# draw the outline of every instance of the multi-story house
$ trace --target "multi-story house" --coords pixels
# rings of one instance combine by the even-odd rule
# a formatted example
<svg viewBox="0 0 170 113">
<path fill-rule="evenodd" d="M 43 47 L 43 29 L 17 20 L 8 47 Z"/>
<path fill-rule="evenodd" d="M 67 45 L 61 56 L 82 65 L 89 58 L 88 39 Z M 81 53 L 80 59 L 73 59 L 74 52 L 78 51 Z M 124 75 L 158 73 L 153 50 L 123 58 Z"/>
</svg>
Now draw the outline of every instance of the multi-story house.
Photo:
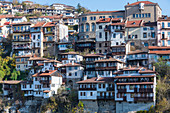
<svg viewBox="0 0 170 113">
<path fill-rule="evenodd" d="M 121 70 L 121 74 L 117 74 L 114 81 L 115 81 L 115 93 L 116 109 L 116 113 L 133 112 L 139 111 L 142 110 L 146 110 L 150 109 L 150 106 L 155 106 L 156 92 L 156 72 L 151 70 L 148 70 L 142 67 L 133 67 L 129 66 L 131 67 L 124 68 Z"/>
<path fill-rule="evenodd" d="M 84 44 L 88 43 L 86 44 L 90 43 L 86 41 L 93 41 L 95 44 L 96 32 L 96 24 L 97 20 L 99 20 L 101 18 L 123 18 L 124 20 L 125 11 L 123 10 L 121 11 L 104 11 L 90 12 L 82 14 L 79 17 L 79 38 L 77 43 L 79 43 L 77 44 L 81 43 L 81 45 L 83 40 Z M 90 47 L 90 46 L 87 48 L 92 49 L 94 49 Z M 82 49 L 86 49 L 86 46 L 83 48 Z M 85 50 L 81 50 L 83 51 Z"/>
<path fill-rule="evenodd" d="M 144 20 L 137 20 L 133 21 L 128 21 L 126 22 L 125 35 L 125 41 L 128 42 L 126 43 L 131 45 L 129 46 L 136 47 L 132 49 L 145 49 L 149 46 L 151 45 L 155 45 L 157 44 L 156 41 L 156 35 L 155 35 L 157 30 L 156 23 L 154 22 L 144 22 Z"/>
<path fill-rule="evenodd" d="M 25 82 L 21 83 L 21 90 L 24 91 L 25 94 L 23 95 L 27 97 L 30 96 L 41 98 L 48 98 L 54 95 L 55 94 L 57 94 L 57 90 L 61 87 L 62 83 L 62 77 L 58 71 L 56 70 L 52 70 L 54 71 L 49 71 L 41 72 L 37 73 L 32 76 L 33 77 L 33 81 L 32 83 L 28 82 L 29 83 Z"/>
<path fill-rule="evenodd" d="M 95 66 L 96 74 L 97 76 L 106 77 L 114 77 L 115 76 L 114 73 L 118 70 L 122 68 L 123 68 L 125 63 L 121 61 L 114 58 L 110 58 L 106 59 L 103 59 L 95 61 Z"/>
<path fill-rule="evenodd" d="M 120 70 L 114 73 L 117 76 L 113 77 L 100 77 L 100 76 L 89 79 L 87 79 L 87 76 L 84 76 L 84 80 L 82 81 L 76 82 L 79 84 L 78 99 L 84 103 L 85 109 L 86 111 L 91 112 L 106 112 L 113 111 L 111 112 L 121 113 L 134 112 L 142 110 L 147 110 L 151 107 L 149 106 L 155 105 L 156 87 L 156 75 L 155 71 L 149 70 L 145 68 L 141 67 L 128 67 Z"/>
<path fill-rule="evenodd" d="M 138 66 L 136 65 L 141 66 L 148 67 L 148 51 L 147 51 L 135 50 L 137 51 L 132 51 L 128 53 L 126 58 L 128 59 L 126 59 L 127 63 L 126 65 L 129 66 L 129 65 L 134 66 Z"/>
<path fill-rule="evenodd" d="M 43 30 L 43 26 L 47 23 L 43 22 L 38 22 L 33 26 L 32 26 L 30 31 L 31 33 L 31 35 L 32 39 L 31 37 L 32 43 L 32 49 L 33 55 L 34 53 L 37 57 L 38 56 L 42 57 L 43 55 L 43 37 L 44 39 Z"/>
<path fill-rule="evenodd" d="M 158 4 L 159 3 L 155 3 L 148 1 L 137 1 L 137 2 L 125 5 L 125 18 L 130 21 L 143 20 L 146 22 L 155 22 L 159 19 L 158 18 L 162 16 L 162 10 Z"/>
<path fill-rule="evenodd" d="M 89 78 L 96 77 L 95 62 L 95 61 L 100 60 L 105 57 L 104 56 L 103 54 L 88 54 L 82 57 L 85 59 L 83 60 L 84 66 L 85 64 L 84 75 L 85 75 Z"/>
<path fill-rule="evenodd" d="M 30 54 L 32 53 L 31 36 L 30 29 L 32 25 L 30 22 L 20 22 L 22 23 L 18 23 L 12 24 L 13 32 L 12 42 L 12 46 L 13 52 L 17 55 L 25 55 Z"/>
<path fill-rule="evenodd" d="M 150 46 L 148 47 L 149 51 L 148 53 L 149 55 L 149 60 L 148 58 L 149 62 L 149 67 L 151 70 L 154 62 L 158 62 L 158 59 L 162 58 L 162 59 L 167 61 L 168 64 L 170 64 L 170 48 L 168 45 L 167 47 L 161 46 L 163 47 L 157 46 Z"/>
<path fill-rule="evenodd" d="M 124 23 L 122 18 L 103 18 L 99 19 L 96 23 L 96 52 L 99 53 L 105 53 L 105 54 L 109 52 L 111 52 L 110 47 L 113 46 L 121 45 L 121 44 L 125 43 L 124 36 L 124 27 L 125 23 Z"/>
<path fill-rule="evenodd" d="M 78 25 L 78 19 L 73 17 L 63 17 L 63 23 L 66 25 Z"/>
<path fill-rule="evenodd" d="M 51 56 L 55 56 L 57 53 L 58 46 L 57 45 L 58 42 L 62 42 L 63 40 L 67 40 L 68 42 L 68 27 L 59 23 L 55 22 L 47 22 L 43 27 L 43 33 L 44 37 L 43 42 L 44 54 L 46 57 L 49 53 Z"/>
<path fill-rule="evenodd" d="M 60 53 L 60 57 L 63 64 L 66 64 L 74 62 L 77 63 L 81 63 L 79 62 L 83 61 L 83 56 L 82 56 L 75 52 L 68 52 L 66 53 Z"/>
<path fill-rule="evenodd" d="M 85 110 L 89 112 L 112 112 L 110 113 L 115 112 L 116 104 L 114 100 L 115 100 L 115 92 L 114 81 L 114 77 L 92 77 L 94 78 L 87 79 L 87 76 L 85 76 L 83 81 L 76 82 L 79 84 L 78 95 L 79 102 L 80 101 L 82 101 L 84 105 Z"/>
<path fill-rule="evenodd" d="M 20 85 L 21 81 L 14 80 L 16 81 L 11 80 L 9 81 L 0 81 L 0 85 L 1 83 L 2 85 L 3 96 L 8 98 L 12 99 L 14 94 L 20 91 L 18 90 L 20 87 Z"/>
<path fill-rule="evenodd" d="M 32 55 L 24 55 L 22 56 L 16 56 L 15 58 L 16 66 L 16 70 L 25 71 L 28 69 L 29 69 L 28 66 L 28 61 L 31 56 L 32 58 Z"/>
<path fill-rule="evenodd" d="M 161 16 L 158 20 L 157 25 L 157 30 L 158 28 L 157 33 L 157 45 L 160 46 L 170 46 L 170 17 L 164 16 L 162 18 Z"/>
<path fill-rule="evenodd" d="M 12 8 L 12 14 L 15 15 L 17 13 L 24 13 L 24 11 L 22 5 L 14 5 Z"/>
<path fill-rule="evenodd" d="M 48 59 L 49 60 L 44 61 L 44 66 L 43 64 L 44 68 L 43 66 L 42 71 L 51 70 L 55 70 L 59 68 L 59 67 L 63 65 L 62 62 L 56 60 L 52 60 Z"/>
<path fill-rule="evenodd" d="M 81 64 L 78 64 L 73 62 L 71 63 L 70 63 L 60 66 L 60 70 L 66 80 L 66 84 L 69 86 L 71 87 L 69 88 L 77 89 L 78 85 L 76 82 L 80 81 L 83 76 L 83 66 L 82 68 Z"/>
<path fill-rule="evenodd" d="M 27 18 L 24 16 L 8 16 L 10 17 L 6 17 L 7 22 L 14 23 L 16 23 L 27 22 Z"/>
</svg>

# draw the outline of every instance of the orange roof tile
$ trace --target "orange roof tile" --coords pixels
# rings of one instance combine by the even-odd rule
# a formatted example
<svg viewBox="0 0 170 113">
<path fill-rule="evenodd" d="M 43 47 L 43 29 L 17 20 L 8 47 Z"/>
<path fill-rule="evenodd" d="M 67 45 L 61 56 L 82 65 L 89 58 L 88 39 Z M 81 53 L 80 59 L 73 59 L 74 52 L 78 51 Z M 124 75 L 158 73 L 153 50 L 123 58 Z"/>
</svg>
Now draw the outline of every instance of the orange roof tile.
<svg viewBox="0 0 170 113">
<path fill-rule="evenodd" d="M 140 27 L 141 26 L 143 21 L 141 20 L 138 20 L 134 21 L 127 21 L 126 26 L 127 27 Z"/>
<path fill-rule="evenodd" d="M 111 20 L 111 18 L 102 18 L 98 20 L 97 23 L 109 23 Z"/>
<path fill-rule="evenodd" d="M 49 90 L 44 90 L 43 93 L 49 93 L 51 91 Z"/>
<path fill-rule="evenodd" d="M 105 13 L 109 13 L 122 12 L 126 12 L 124 10 L 120 10 L 118 11 L 102 11 L 90 12 L 84 13 L 87 14 L 96 14 Z"/>
<path fill-rule="evenodd" d="M 170 46 L 161 46 L 163 47 L 157 46 L 149 46 L 148 49 L 170 49 Z"/>
<path fill-rule="evenodd" d="M 48 60 L 47 58 L 37 57 L 30 57 L 29 61 L 30 60 L 37 60 L 41 61 Z"/>
<path fill-rule="evenodd" d="M 47 22 L 38 22 L 32 27 L 43 27 L 43 25 Z"/>
<path fill-rule="evenodd" d="M 10 81 L 0 81 L 1 84 L 18 84 L 22 82 L 23 81 L 12 80 L 8 80 Z"/>
<path fill-rule="evenodd" d="M 132 51 L 128 53 L 129 55 L 132 54 L 138 54 L 145 53 L 149 53 L 147 51 L 135 50 L 137 51 Z"/>
<path fill-rule="evenodd" d="M 139 5 L 140 3 L 149 4 L 153 4 L 151 5 L 157 4 L 149 1 L 139 1 L 131 4 L 125 5 L 128 6 Z"/>
<path fill-rule="evenodd" d="M 110 25 L 119 25 L 124 26 L 126 24 L 122 22 L 117 22 L 119 23 L 113 23 Z"/>
<path fill-rule="evenodd" d="M 66 64 L 59 67 L 70 67 L 81 66 L 81 64 L 73 63 L 75 64 L 70 63 Z"/>
<path fill-rule="evenodd" d="M 55 26 L 55 22 L 50 22 L 46 23 L 43 27 L 51 27 Z"/>
<path fill-rule="evenodd" d="M 161 51 L 149 51 L 149 54 L 164 54 L 165 56 L 165 54 L 169 55 L 170 54 L 170 50 L 164 50 L 166 51 L 159 50 Z"/>
<path fill-rule="evenodd" d="M 50 71 L 46 72 L 37 73 L 33 75 L 32 76 L 32 77 L 45 76 L 52 76 L 50 75 L 57 71 L 58 70 L 48 70 Z M 60 76 L 62 76 L 58 74 L 60 73 L 57 73 L 57 76 Z"/>
</svg>

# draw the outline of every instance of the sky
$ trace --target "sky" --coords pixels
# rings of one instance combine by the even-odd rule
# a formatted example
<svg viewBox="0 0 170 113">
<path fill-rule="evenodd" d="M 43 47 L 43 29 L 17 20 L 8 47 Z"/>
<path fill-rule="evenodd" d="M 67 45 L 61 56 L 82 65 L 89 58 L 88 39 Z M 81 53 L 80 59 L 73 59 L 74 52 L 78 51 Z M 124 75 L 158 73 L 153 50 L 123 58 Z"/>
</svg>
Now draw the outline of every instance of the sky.
<svg viewBox="0 0 170 113">
<path fill-rule="evenodd" d="M 120 10 L 124 10 L 124 7 L 128 2 L 131 3 L 138 1 L 136 0 L 29 0 L 43 5 L 51 5 L 53 3 L 60 3 L 68 5 L 72 5 L 72 6 L 76 7 L 78 3 L 82 4 L 80 5 L 91 10 L 92 11 L 97 11 L 95 10 L 104 11 L 109 11 Z M 150 1 L 156 3 L 158 3 L 162 9 L 162 13 L 163 15 L 167 15 L 170 16 L 170 0 L 149 0 Z M 138 0 L 139 1 L 144 1 L 142 0 Z M 146 1 L 148 0 L 145 0 Z"/>
</svg>

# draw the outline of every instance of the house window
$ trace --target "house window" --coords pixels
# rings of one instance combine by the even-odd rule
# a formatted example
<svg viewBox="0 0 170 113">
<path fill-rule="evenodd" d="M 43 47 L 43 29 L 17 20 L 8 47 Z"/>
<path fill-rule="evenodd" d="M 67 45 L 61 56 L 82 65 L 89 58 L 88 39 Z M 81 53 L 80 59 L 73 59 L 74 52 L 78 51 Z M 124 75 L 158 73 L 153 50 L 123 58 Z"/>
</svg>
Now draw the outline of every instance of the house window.
<svg viewBox="0 0 170 113">
<path fill-rule="evenodd" d="M 151 16 L 151 14 L 149 12 L 148 15 L 149 19 Z"/>
<path fill-rule="evenodd" d="M 141 14 L 139 14 L 139 18 L 141 18 Z"/>
<path fill-rule="evenodd" d="M 134 42 L 131 42 L 130 45 L 133 46 L 135 45 Z"/>
<path fill-rule="evenodd" d="M 38 35 L 38 39 L 40 39 L 40 35 Z"/>
<path fill-rule="evenodd" d="M 135 18 L 135 14 L 133 14 L 133 18 Z"/>
<path fill-rule="evenodd" d="M 99 88 L 101 88 L 101 84 L 99 84 Z"/>
<path fill-rule="evenodd" d="M 145 28 L 143 28 L 144 31 L 148 31 L 147 30 L 146 26 Z"/>
<path fill-rule="evenodd" d="M 122 36 L 124 35 L 120 34 L 120 38 L 124 37 Z"/>
<path fill-rule="evenodd" d="M 72 76 L 71 72 L 70 74 L 69 72 L 69 76 Z"/>
<path fill-rule="evenodd" d="M 138 18 L 138 14 L 136 14 L 136 18 Z"/>
<path fill-rule="evenodd" d="M 114 33 L 113 36 L 113 38 L 116 38 L 116 33 Z"/>
<path fill-rule="evenodd" d="M 119 45 L 118 41 L 117 43 L 116 41 L 116 45 Z"/>
<path fill-rule="evenodd" d="M 99 43 L 99 47 L 103 46 L 101 45 L 103 44 Z"/>
<path fill-rule="evenodd" d="M 147 33 L 143 33 L 143 38 L 147 38 Z"/>
<path fill-rule="evenodd" d="M 69 67 L 69 70 L 72 70 L 72 67 Z"/>
<path fill-rule="evenodd" d="M 152 32 L 151 35 L 152 38 L 155 38 L 155 32 Z"/>
<path fill-rule="evenodd" d="M 148 43 L 144 43 L 144 46 L 147 47 L 148 47 Z"/>
<path fill-rule="evenodd" d="M 102 26 L 100 24 L 99 29 L 102 29 Z"/>
<path fill-rule="evenodd" d="M 170 45 L 170 40 L 168 40 L 168 45 Z"/>
<path fill-rule="evenodd" d="M 77 76 L 77 72 L 75 72 L 75 76 Z"/>
<path fill-rule="evenodd" d="M 80 92 L 80 96 L 83 96 L 83 94 L 84 93 Z"/>
<path fill-rule="evenodd" d="M 87 22 L 86 27 L 86 32 L 90 31 L 89 30 L 89 24 Z"/>
<path fill-rule="evenodd" d="M 145 15 L 146 19 L 148 16 L 147 12 Z"/>
<path fill-rule="evenodd" d="M 162 40 L 162 46 L 165 46 L 165 42 L 166 41 Z"/>
<path fill-rule="evenodd" d="M 93 96 L 93 92 L 90 92 L 90 96 Z"/>
<path fill-rule="evenodd" d="M 102 38 L 102 33 L 100 31 L 99 36 L 99 38 Z"/>
<path fill-rule="evenodd" d="M 138 38 L 138 35 L 135 35 L 135 38 Z"/>
<path fill-rule="evenodd" d="M 150 27 L 150 30 L 154 30 L 154 27 Z"/>
<path fill-rule="evenodd" d="M 95 25 L 96 24 L 92 23 L 92 31 L 95 31 Z"/>
<path fill-rule="evenodd" d="M 170 27 L 170 23 L 168 23 L 168 27 Z"/>
<path fill-rule="evenodd" d="M 166 27 L 164 26 L 164 22 L 162 22 L 162 28 Z"/>
<path fill-rule="evenodd" d="M 105 88 L 105 84 L 103 84 L 103 88 Z"/>
</svg>

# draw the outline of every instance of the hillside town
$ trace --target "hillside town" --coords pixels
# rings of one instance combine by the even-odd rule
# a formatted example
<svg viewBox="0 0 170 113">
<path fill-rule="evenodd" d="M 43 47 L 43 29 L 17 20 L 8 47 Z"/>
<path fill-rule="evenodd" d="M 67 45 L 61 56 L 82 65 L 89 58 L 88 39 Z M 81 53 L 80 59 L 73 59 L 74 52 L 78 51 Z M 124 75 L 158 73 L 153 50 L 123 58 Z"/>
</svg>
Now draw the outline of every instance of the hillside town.
<svg viewBox="0 0 170 113">
<path fill-rule="evenodd" d="M 3 109 L 3 113 L 13 112 L 16 113 L 27 113 L 30 108 L 24 107 L 24 103 L 32 102 L 29 104 L 36 104 L 32 101 L 38 101 L 41 103 L 48 100 L 59 95 L 71 94 L 72 91 L 76 92 L 78 102 L 83 104 L 83 111 L 79 111 L 71 112 L 76 113 L 134 113 L 140 111 L 148 111 L 152 109 L 160 103 L 158 99 L 159 87 L 157 87 L 160 81 L 160 77 L 163 79 L 165 75 L 167 76 L 165 82 L 169 84 L 166 86 L 167 92 L 167 108 L 165 113 L 170 112 L 170 90 L 169 83 L 170 67 L 157 67 L 163 65 L 170 66 L 170 17 L 162 14 L 162 10 L 158 3 L 150 1 L 140 1 L 124 4 L 124 9 L 111 11 L 91 11 L 78 4 L 77 8 L 65 4 L 53 3 L 48 6 L 37 4 L 31 1 L 24 1 L 20 3 L 16 0 L 12 2 L 6 1 L 0 1 L 0 76 L 0 83 L 1 87 L 0 100 L 13 102 L 11 106 L 15 106 L 16 100 L 23 106 L 18 109 L 11 108 L 9 109 Z M 62 111 L 53 111 L 48 108 L 46 113 L 57 113 Z M 160 68 L 168 73 L 161 75 Z M 154 65 L 159 62 L 164 62 L 160 65 Z M 38 109 L 37 113 L 43 109 Z M 64 89 L 63 93 L 60 89 Z M 147 113 L 154 113 L 154 111 Z M 8 70 L 8 65 L 10 69 Z"/>
</svg>

